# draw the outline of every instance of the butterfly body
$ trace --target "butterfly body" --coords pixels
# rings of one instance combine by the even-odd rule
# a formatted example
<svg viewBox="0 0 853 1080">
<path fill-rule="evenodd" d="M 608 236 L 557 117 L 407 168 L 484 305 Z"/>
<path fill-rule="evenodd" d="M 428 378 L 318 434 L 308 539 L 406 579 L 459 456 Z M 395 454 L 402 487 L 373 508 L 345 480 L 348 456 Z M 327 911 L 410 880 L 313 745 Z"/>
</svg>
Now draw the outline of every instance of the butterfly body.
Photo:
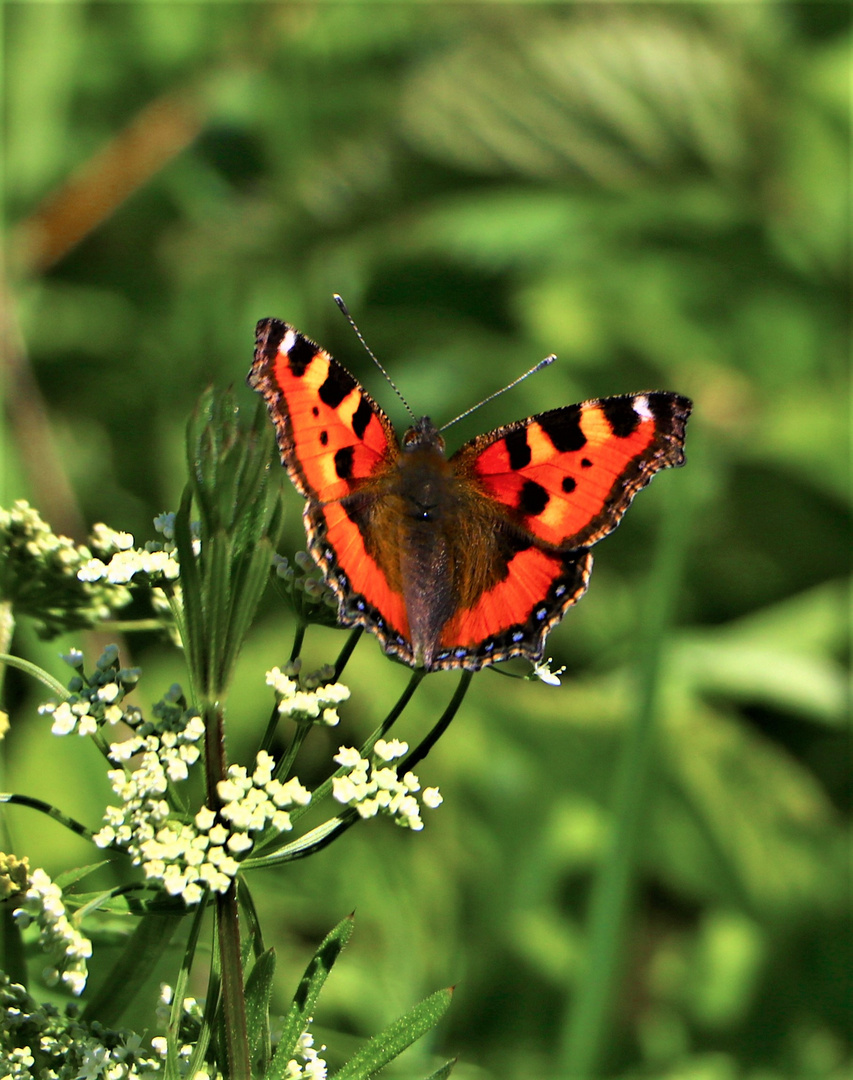
<svg viewBox="0 0 853 1080">
<path fill-rule="evenodd" d="M 285 323 L 269 318 L 258 323 L 255 361 L 248 380 L 265 398 L 275 425 L 284 465 L 306 501 L 304 513 L 309 549 L 338 598 L 340 623 L 363 626 L 376 634 L 386 651 L 414 667 L 476 669 L 515 656 L 541 660 L 547 633 L 586 589 L 592 562 L 590 546 L 615 527 L 635 493 L 662 467 L 682 464 L 684 427 L 691 404 L 679 395 L 657 392 L 604 399 L 548 411 L 475 438 L 447 459 L 442 435 L 428 417 L 423 417 L 398 441 L 389 420 L 353 377 L 323 350 Z"/>
</svg>

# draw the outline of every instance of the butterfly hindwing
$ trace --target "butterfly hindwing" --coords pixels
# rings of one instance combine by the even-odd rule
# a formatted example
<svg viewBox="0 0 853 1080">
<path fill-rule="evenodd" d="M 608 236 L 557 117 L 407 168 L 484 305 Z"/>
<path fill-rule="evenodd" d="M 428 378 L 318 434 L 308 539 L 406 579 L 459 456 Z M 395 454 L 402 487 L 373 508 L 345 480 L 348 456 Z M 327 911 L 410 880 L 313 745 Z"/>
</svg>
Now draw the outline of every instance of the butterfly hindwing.
<svg viewBox="0 0 853 1080">
<path fill-rule="evenodd" d="M 472 670 L 521 655 L 534 663 L 542 659 L 547 634 L 560 620 L 569 606 L 577 602 L 586 590 L 592 565 L 592 554 L 585 548 L 564 553 L 547 551 L 517 538 L 505 565 L 505 573 L 459 610 L 443 629 L 440 640 L 440 648 L 433 660 L 433 668 L 463 667 Z"/>
<path fill-rule="evenodd" d="M 589 401 L 553 410 L 513 423 L 469 442 L 451 459 L 461 474 L 470 477 L 482 491 L 505 506 L 512 521 L 544 544 L 565 550 L 593 544 L 615 528 L 637 491 L 661 468 L 683 464 L 684 426 L 690 411 L 690 401 L 678 395 L 664 392 L 648 392 Z"/>
<path fill-rule="evenodd" d="M 306 499 L 322 502 L 343 498 L 358 488 L 361 483 L 387 468 L 397 455 L 396 439 L 390 421 L 350 373 L 319 346 L 287 324 L 276 319 L 265 319 L 257 324 L 255 358 L 249 377 L 250 384 L 264 395 L 275 425 L 282 459 L 297 489 Z"/>
</svg>

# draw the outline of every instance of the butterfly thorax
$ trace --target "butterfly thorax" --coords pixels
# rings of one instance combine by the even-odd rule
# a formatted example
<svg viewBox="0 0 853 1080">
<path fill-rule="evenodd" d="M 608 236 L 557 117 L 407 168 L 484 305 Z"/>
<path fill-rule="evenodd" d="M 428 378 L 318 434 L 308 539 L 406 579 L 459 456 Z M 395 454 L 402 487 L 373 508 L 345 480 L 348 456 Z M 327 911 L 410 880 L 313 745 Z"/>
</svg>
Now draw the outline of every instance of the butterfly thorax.
<svg viewBox="0 0 853 1080">
<path fill-rule="evenodd" d="M 454 556 L 462 532 L 458 503 L 460 495 L 458 480 L 444 453 L 444 441 L 438 430 L 428 417 L 424 417 L 405 433 L 391 486 L 391 500 L 402 510 L 398 552 L 400 574 L 411 639 L 416 657 L 428 665 L 437 646 L 440 630 L 458 607 L 458 594 L 451 569 L 458 560 Z"/>
<path fill-rule="evenodd" d="M 426 523 L 439 521 L 450 495 L 451 471 L 444 455 L 444 441 L 438 430 L 428 417 L 422 417 L 415 426 L 407 430 L 402 441 L 402 451 L 397 461 L 397 481 L 395 485 L 396 493 L 403 499 L 406 517 L 414 521 Z"/>
</svg>

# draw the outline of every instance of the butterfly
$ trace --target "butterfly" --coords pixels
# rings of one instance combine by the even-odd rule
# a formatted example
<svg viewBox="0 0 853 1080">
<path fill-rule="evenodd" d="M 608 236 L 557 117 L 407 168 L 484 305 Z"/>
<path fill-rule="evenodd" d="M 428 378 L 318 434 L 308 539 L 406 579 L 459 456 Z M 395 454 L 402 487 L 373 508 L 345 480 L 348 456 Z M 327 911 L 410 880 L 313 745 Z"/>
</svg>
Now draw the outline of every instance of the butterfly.
<svg viewBox="0 0 853 1080">
<path fill-rule="evenodd" d="M 303 515 L 310 551 L 337 599 L 339 623 L 371 630 L 387 653 L 416 668 L 476 670 L 517 656 L 540 662 L 548 633 L 586 590 L 592 565 L 591 546 L 614 529 L 637 491 L 660 469 L 684 464 L 683 441 L 692 402 L 674 393 L 656 391 L 592 400 L 543 412 L 476 437 L 447 458 L 443 436 L 428 417 L 421 418 L 398 439 L 388 417 L 348 371 L 319 346 L 288 324 L 270 317 L 257 323 L 255 358 L 247 381 L 264 397 L 275 427 L 283 465 L 306 502 Z"/>
</svg>

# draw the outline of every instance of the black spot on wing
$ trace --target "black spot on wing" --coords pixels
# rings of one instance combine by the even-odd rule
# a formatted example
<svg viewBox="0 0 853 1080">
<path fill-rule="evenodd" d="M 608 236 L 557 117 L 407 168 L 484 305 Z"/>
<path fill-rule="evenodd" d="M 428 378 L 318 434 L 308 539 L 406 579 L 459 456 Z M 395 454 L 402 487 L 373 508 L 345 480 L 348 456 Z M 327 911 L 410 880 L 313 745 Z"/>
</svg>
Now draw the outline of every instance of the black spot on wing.
<svg viewBox="0 0 853 1080">
<path fill-rule="evenodd" d="M 521 489 L 518 501 L 518 509 L 527 516 L 536 516 L 542 513 L 550 500 L 548 492 L 539 484 L 531 480 L 526 480 Z"/>
<path fill-rule="evenodd" d="M 288 358 L 288 365 L 293 375 L 301 378 L 318 352 L 317 346 L 301 334 L 297 334 L 296 339 L 287 354 Z"/>
<path fill-rule="evenodd" d="M 335 452 L 334 461 L 336 473 L 339 478 L 343 480 L 349 479 L 352 474 L 353 464 L 353 447 L 344 447 Z"/>
<path fill-rule="evenodd" d="M 326 446 L 329 440 L 328 431 L 323 429 L 320 433 L 319 438 L 320 443 L 322 446 Z"/>
<path fill-rule="evenodd" d="M 503 438 L 509 458 L 510 468 L 516 471 L 525 467 L 531 462 L 531 451 L 527 441 L 527 433 L 525 428 L 521 427 L 511 431 Z"/>
<path fill-rule="evenodd" d="M 338 364 L 330 361 L 327 377 L 319 389 L 319 397 L 326 405 L 332 408 L 337 408 L 344 399 L 357 385 L 356 381 L 353 376 Z"/>
<path fill-rule="evenodd" d="M 570 476 L 565 476 L 562 481 L 561 486 L 563 491 L 568 494 L 572 493 L 576 487 L 576 481 Z"/>
<path fill-rule="evenodd" d="M 601 407 L 614 435 L 618 438 L 627 438 L 635 431 L 639 424 L 641 418 L 634 408 L 633 403 L 633 398 L 629 396 L 620 396 L 606 399 L 601 402 Z"/>
<path fill-rule="evenodd" d="M 359 404 L 352 418 L 352 428 L 354 433 L 359 440 L 363 439 L 366 430 L 372 416 L 373 412 L 366 398 L 362 396 Z"/>
<path fill-rule="evenodd" d="M 589 458 L 585 457 L 581 459 L 581 468 L 587 469 L 592 467 L 593 463 Z"/>
<path fill-rule="evenodd" d="M 570 452 L 579 450 L 586 444 L 587 440 L 580 427 L 581 410 L 579 405 L 574 405 L 544 413 L 537 417 L 537 421 L 558 452 Z"/>
</svg>

